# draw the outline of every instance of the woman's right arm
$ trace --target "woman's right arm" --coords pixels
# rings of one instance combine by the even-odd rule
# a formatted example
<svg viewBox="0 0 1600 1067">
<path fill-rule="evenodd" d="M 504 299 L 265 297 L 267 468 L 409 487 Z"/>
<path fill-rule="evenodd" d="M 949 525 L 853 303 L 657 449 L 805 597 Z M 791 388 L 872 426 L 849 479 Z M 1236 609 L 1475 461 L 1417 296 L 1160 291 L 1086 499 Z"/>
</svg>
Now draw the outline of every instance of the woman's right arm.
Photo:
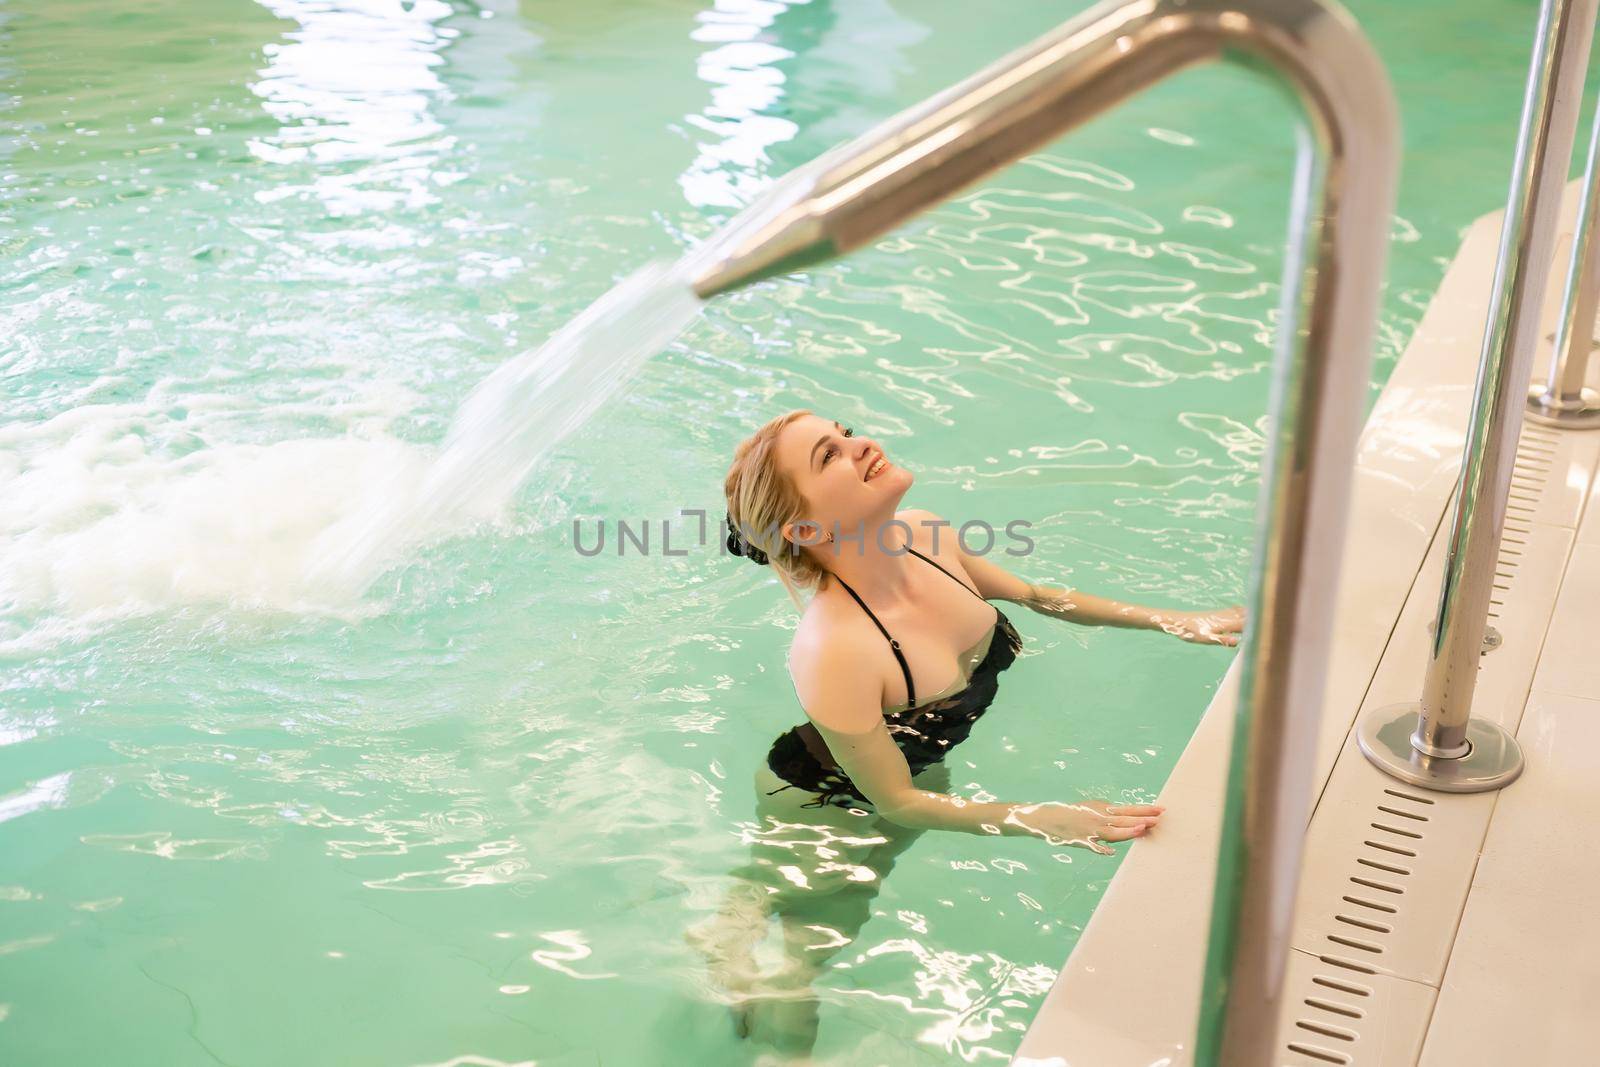
<svg viewBox="0 0 1600 1067">
<path fill-rule="evenodd" d="M 1033 804 L 982 802 L 915 788 L 908 763 L 889 732 L 880 707 L 880 694 L 871 655 L 852 640 L 835 639 L 808 654 L 797 648 L 791 657 L 796 691 L 807 714 L 826 743 L 836 762 L 882 817 L 907 828 L 952 830 L 980 835 L 1039 836 L 1054 845 L 1069 844 L 1108 854 L 1113 850 L 1100 843 L 1142 836 L 1159 818 L 1162 809 L 1153 805 L 1112 805 L 1098 799 L 1071 804 L 1048 802 Z"/>
</svg>

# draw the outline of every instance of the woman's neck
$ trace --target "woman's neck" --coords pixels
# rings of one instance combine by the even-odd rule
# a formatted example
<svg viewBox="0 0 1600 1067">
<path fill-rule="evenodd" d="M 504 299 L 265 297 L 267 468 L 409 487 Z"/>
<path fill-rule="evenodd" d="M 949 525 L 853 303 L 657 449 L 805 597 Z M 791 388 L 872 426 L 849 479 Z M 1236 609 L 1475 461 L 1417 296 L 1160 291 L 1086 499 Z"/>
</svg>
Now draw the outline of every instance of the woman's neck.
<svg viewBox="0 0 1600 1067">
<path fill-rule="evenodd" d="M 907 599 L 911 581 L 909 566 L 912 539 L 909 531 L 901 524 L 874 526 L 868 522 L 858 536 L 846 537 L 843 530 L 835 532 L 835 541 L 812 547 L 819 554 L 822 565 L 831 575 L 839 577 L 864 600 L 870 603 L 888 605 Z M 880 529 L 882 533 L 881 543 L 877 533 Z"/>
</svg>

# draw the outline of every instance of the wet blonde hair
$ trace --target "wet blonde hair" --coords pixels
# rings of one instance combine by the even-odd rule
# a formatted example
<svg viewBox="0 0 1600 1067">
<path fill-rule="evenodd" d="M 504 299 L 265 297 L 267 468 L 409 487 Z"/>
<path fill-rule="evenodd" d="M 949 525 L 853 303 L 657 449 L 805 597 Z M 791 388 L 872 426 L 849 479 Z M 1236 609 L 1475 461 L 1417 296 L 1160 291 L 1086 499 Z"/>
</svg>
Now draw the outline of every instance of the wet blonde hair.
<svg viewBox="0 0 1600 1067">
<path fill-rule="evenodd" d="M 813 556 L 782 536 L 783 525 L 805 518 L 808 505 L 790 477 L 779 466 L 776 453 L 778 438 L 783 428 L 797 419 L 814 413 L 808 409 L 797 409 L 771 419 L 738 445 L 723 485 L 728 513 L 742 538 L 767 554 L 768 564 L 776 572 L 798 609 L 805 610 L 800 589 L 815 589 L 829 573 Z"/>
</svg>

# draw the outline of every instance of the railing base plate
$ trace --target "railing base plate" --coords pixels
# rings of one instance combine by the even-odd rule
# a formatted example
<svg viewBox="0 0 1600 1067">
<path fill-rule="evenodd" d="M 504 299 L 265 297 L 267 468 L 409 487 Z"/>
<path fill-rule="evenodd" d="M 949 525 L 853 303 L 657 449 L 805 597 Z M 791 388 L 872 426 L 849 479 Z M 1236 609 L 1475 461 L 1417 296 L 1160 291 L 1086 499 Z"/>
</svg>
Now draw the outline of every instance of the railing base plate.
<svg viewBox="0 0 1600 1067">
<path fill-rule="evenodd" d="M 1492 791 L 1510 784 L 1522 771 L 1524 762 L 1521 748 L 1513 736 L 1494 723 L 1475 718 L 1467 723 L 1468 755 L 1453 759 L 1431 757 L 1416 750 L 1411 743 L 1420 719 L 1421 704 L 1414 701 L 1380 707 L 1362 716 L 1356 724 L 1358 745 L 1370 761 L 1389 775 L 1410 784 L 1443 792 L 1466 793 Z"/>
<path fill-rule="evenodd" d="M 1531 422 L 1570 430 L 1591 429 L 1600 429 L 1600 392 L 1588 387 L 1581 389 L 1579 398 L 1552 401 L 1546 396 L 1545 385 L 1536 382 L 1530 387 L 1525 416 Z"/>
</svg>

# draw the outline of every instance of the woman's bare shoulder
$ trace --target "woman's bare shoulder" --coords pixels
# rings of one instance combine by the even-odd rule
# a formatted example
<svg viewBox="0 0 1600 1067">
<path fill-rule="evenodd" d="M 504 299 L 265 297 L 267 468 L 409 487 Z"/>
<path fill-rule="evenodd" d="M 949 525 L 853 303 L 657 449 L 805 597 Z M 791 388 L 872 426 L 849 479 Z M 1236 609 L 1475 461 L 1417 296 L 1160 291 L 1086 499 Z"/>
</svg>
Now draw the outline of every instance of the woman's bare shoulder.
<svg viewBox="0 0 1600 1067">
<path fill-rule="evenodd" d="M 788 669 L 797 696 L 807 715 L 817 722 L 841 730 L 861 727 L 856 717 L 881 715 L 882 683 L 880 666 L 873 654 L 868 635 L 855 617 L 831 605 L 813 603 L 802 619 L 789 648 Z"/>
<path fill-rule="evenodd" d="M 854 619 L 830 598 L 825 598 L 819 593 L 811 598 L 797 626 L 790 644 L 789 657 L 791 672 L 797 667 L 808 670 L 814 670 L 824 667 L 842 651 L 856 628 Z"/>
</svg>

